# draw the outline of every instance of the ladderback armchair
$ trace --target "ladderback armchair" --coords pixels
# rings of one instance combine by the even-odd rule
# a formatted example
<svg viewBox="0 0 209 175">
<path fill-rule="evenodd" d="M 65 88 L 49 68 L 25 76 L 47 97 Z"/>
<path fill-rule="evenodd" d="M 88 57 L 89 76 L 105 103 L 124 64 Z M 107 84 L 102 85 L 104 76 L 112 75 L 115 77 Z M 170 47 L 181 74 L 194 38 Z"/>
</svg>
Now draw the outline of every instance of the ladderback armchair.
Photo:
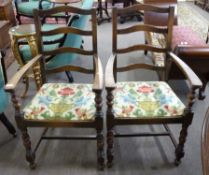
<svg viewBox="0 0 209 175">
<path fill-rule="evenodd" d="M 5 126 L 8 130 L 10 134 L 11 133 L 15 138 L 16 134 L 16 131 L 14 127 L 7 118 L 4 112 L 9 103 L 9 94 L 5 92 L 4 87 L 5 84 L 7 80 L 6 72 L 4 64 L 4 60 L 3 59 L 4 55 L 3 52 L 0 52 L 0 62 L 1 60 L 0 65 L 0 100 L 1 98 L 0 103 L 0 120 Z"/>
<path fill-rule="evenodd" d="M 104 167 L 103 140 L 103 122 L 102 103 L 103 75 L 102 66 L 97 51 L 97 28 L 96 9 L 83 9 L 67 6 L 61 6 L 48 10 L 35 10 L 35 21 L 38 49 L 39 54 L 22 67 L 6 85 L 6 90 L 12 94 L 12 99 L 15 109 L 15 116 L 18 127 L 22 134 L 23 141 L 26 151 L 26 159 L 29 163 L 31 168 L 35 167 L 35 148 L 34 152 L 31 148 L 31 143 L 28 131 L 28 127 L 35 127 L 50 128 L 63 127 L 86 128 L 95 128 L 96 133 L 90 136 L 86 135 L 84 130 L 84 135 L 69 136 L 59 137 L 61 139 L 96 139 L 97 145 L 97 154 L 98 166 L 100 169 Z M 28 70 L 38 64 L 40 67 L 40 81 L 42 85 L 39 90 L 31 100 L 29 104 L 24 107 L 22 112 L 15 91 L 17 85 L 20 80 Z M 80 28 L 73 26 L 65 26 L 43 32 L 41 25 L 42 16 L 56 14 L 62 12 L 85 16 L 90 16 L 89 28 L 78 29 Z M 75 36 L 80 35 L 88 36 L 92 44 L 90 49 L 75 48 L 69 45 L 64 45 L 54 49 L 48 50 L 44 50 L 43 37 L 48 37 L 62 33 L 70 33 Z M 51 70 L 46 69 L 46 59 L 51 56 L 67 54 L 68 53 L 76 53 L 89 60 L 92 65 L 91 67 L 87 67 L 80 65 L 76 65 L 66 64 L 55 69 Z M 54 73 L 62 72 L 64 71 L 73 71 L 83 73 L 83 78 L 85 81 L 85 74 L 91 75 L 92 83 L 75 83 L 61 82 L 61 79 L 54 79 Z M 46 136 L 46 130 L 40 139 L 54 139 L 58 138 L 57 136 Z M 62 61 L 62 55 L 58 58 Z M 48 74 L 50 74 L 50 79 Z"/>
<path fill-rule="evenodd" d="M 107 125 L 107 158 L 108 166 L 112 166 L 114 155 L 114 137 L 121 137 L 154 136 L 169 136 L 171 139 L 175 147 L 175 164 L 179 165 L 181 159 L 184 155 L 184 143 L 185 145 L 189 125 L 191 124 L 194 112 L 192 108 L 195 98 L 195 90 L 201 87 L 202 84 L 200 80 L 195 74 L 183 61 L 170 51 L 170 43 L 174 18 L 174 8 L 172 7 L 163 8 L 146 5 L 136 5 L 131 7 L 122 9 L 113 9 L 112 19 L 113 41 L 112 55 L 110 57 L 106 66 L 105 75 L 105 86 L 107 93 L 107 109 L 106 113 Z M 117 20 L 118 16 L 128 12 L 134 12 L 140 10 L 145 12 L 149 11 L 157 13 L 168 13 L 168 23 L 164 26 L 157 26 L 138 23 L 125 28 L 118 27 Z M 183 103 L 183 102 L 166 81 L 166 75 L 165 77 L 167 66 L 171 63 L 177 65 L 183 73 L 188 81 L 187 103 Z M 147 32 L 162 33 L 166 34 L 166 43 L 165 47 L 159 47 L 148 44 L 139 43 L 136 39 L 137 44 L 134 43 L 133 45 L 126 43 L 128 46 L 121 47 L 121 44 L 119 38 L 129 34 L 137 34 L 133 36 L 137 36 L 140 34 L 136 32 Z M 155 79 L 152 81 L 148 80 L 146 81 L 144 76 L 131 82 L 130 79 L 123 81 L 118 81 L 120 73 L 124 72 L 140 70 L 143 71 L 144 69 L 152 71 L 160 71 L 164 75 L 161 81 Z M 115 132 L 116 126 L 121 126 L 140 125 L 146 125 L 150 126 L 152 124 L 162 124 L 165 128 L 165 132 L 127 133 L 131 130 L 126 129 L 126 133 Z M 165 67 L 160 67 L 146 61 L 144 54 L 143 55 L 144 50 L 152 51 L 165 54 Z M 179 141 L 177 142 L 167 124 L 181 124 L 181 130 L 179 136 Z M 134 78 L 139 77 L 142 72 L 137 71 Z"/>
</svg>

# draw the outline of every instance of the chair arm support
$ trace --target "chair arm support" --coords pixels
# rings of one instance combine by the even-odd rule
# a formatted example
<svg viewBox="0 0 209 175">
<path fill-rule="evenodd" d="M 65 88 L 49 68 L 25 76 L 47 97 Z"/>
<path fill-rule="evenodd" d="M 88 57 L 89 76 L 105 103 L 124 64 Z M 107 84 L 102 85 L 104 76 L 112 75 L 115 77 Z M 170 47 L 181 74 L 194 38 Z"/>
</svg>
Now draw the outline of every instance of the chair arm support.
<svg viewBox="0 0 209 175">
<path fill-rule="evenodd" d="M 103 80 L 103 71 L 102 64 L 100 58 L 96 55 L 94 55 L 95 67 L 96 65 L 95 70 L 95 74 L 93 86 L 93 90 L 102 90 L 103 88 L 103 83 L 104 85 Z"/>
<path fill-rule="evenodd" d="M 38 54 L 40 55 L 38 55 L 31 60 L 20 69 L 8 82 L 5 86 L 5 90 L 9 92 L 14 91 L 17 85 L 20 80 L 29 69 L 33 67 L 31 66 L 34 66 L 42 57 L 42 55 Z"/>
<path fill-rule="evenodd" d="M 168 52 L 168 54 L 171 58 L 172 60 L 182 72 L 189 81 L 190 84 L 194 89 L 202 87 L 202 83 L 201 81 L 189 66 L 184 62 L 177 56 L 172 52 Z"/>
<path fill-rule="evenodd" d="M 117 55 L 113 54 L 109 57 L 106 67 L 105 72 L 105 87 L 108 88 L 114 88 L 116 87 L 114 77 L 114 71 L 113 73 L 114 68 L 114 64 L 116 56 Z"/>
</svg>

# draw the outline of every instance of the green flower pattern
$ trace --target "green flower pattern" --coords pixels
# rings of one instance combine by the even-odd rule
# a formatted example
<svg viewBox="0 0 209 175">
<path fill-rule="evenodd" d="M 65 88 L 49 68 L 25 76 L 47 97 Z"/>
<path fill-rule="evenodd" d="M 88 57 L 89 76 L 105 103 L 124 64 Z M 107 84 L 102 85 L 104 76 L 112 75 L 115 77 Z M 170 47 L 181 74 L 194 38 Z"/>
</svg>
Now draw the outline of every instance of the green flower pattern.
<svg viewBox="0 0 209 175">
<path fill-rule="evenodd" d="M 24 118 L 28 120 L 93 120 L 96 111 L 95 104 L 94 100 L 95 96 L 94 92 L 92 90 L 92 85 L 88 84 L 79 84 L 57 83 L 48 83 L 43 85 L 36 95 L 32 100 L 24 109 L 24 114 L 25 112 Z"/>
<path fill-rule="evenodd" d="M 185 106 L 175 94 L 172 90 L 167 83 L 163 82 L 156 81 L 150 81 L 146 82 L 123 82 L 117 83 L 117 87 L 114 91 L 113 95 L 114 95 L 113 107 L 114 115 L 119 118 L 125 118 L 130 117 L 128 118 L 159 117 L 166 117 L 179 116 L 183 114 L 185 109 Z"/>
</svg>

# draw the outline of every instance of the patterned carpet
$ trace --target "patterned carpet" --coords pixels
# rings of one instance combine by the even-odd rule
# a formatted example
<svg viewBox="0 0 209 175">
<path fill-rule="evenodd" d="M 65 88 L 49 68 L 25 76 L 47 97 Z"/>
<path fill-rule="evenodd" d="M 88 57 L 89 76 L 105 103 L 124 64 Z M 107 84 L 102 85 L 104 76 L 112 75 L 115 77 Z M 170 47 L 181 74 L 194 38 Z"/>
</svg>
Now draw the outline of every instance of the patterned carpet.
<svg viewBox="0 0 209 175">
<path fill-rule="evenodd" d="M 206 19 L 195 10 L 195 9 L 184 3 L 178 3 L 178 25 L 187 26 L 191 26 L 191 28 L 199 34 L 201 38 L 205 40 L 206 39 L 209 23 L 209 21 Z"/>
</svg>

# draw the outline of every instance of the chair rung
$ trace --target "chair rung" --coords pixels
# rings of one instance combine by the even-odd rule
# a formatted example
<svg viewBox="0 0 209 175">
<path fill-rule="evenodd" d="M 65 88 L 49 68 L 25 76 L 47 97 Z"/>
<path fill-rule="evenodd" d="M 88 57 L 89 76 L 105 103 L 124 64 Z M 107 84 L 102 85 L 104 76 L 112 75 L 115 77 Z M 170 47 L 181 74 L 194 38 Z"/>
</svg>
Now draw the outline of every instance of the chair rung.
<svg viewBox="0 0 209 175">
<path fill-rule="evenodd" d="M 85 135 L 78 135 L 76 136 L 43 136 L 41 137 L 42 141 L 43 139 L 47 140 L 51 140 L 55 139 L 60 140 L 92 140 L 96 139 L 96 135 L 87 135 L 89 136 Z"/>
<path fill-rule="evenodd" d="M 113 135 L 116 137 L 138 137 L 153 136 L 170 136 L 169 132 L 163 132 L 157 133 L 147 132 L 143 132 L 145 133 L 140 133 L 126 134 L 120 134 L 118 133 Z"/>
</svg>

